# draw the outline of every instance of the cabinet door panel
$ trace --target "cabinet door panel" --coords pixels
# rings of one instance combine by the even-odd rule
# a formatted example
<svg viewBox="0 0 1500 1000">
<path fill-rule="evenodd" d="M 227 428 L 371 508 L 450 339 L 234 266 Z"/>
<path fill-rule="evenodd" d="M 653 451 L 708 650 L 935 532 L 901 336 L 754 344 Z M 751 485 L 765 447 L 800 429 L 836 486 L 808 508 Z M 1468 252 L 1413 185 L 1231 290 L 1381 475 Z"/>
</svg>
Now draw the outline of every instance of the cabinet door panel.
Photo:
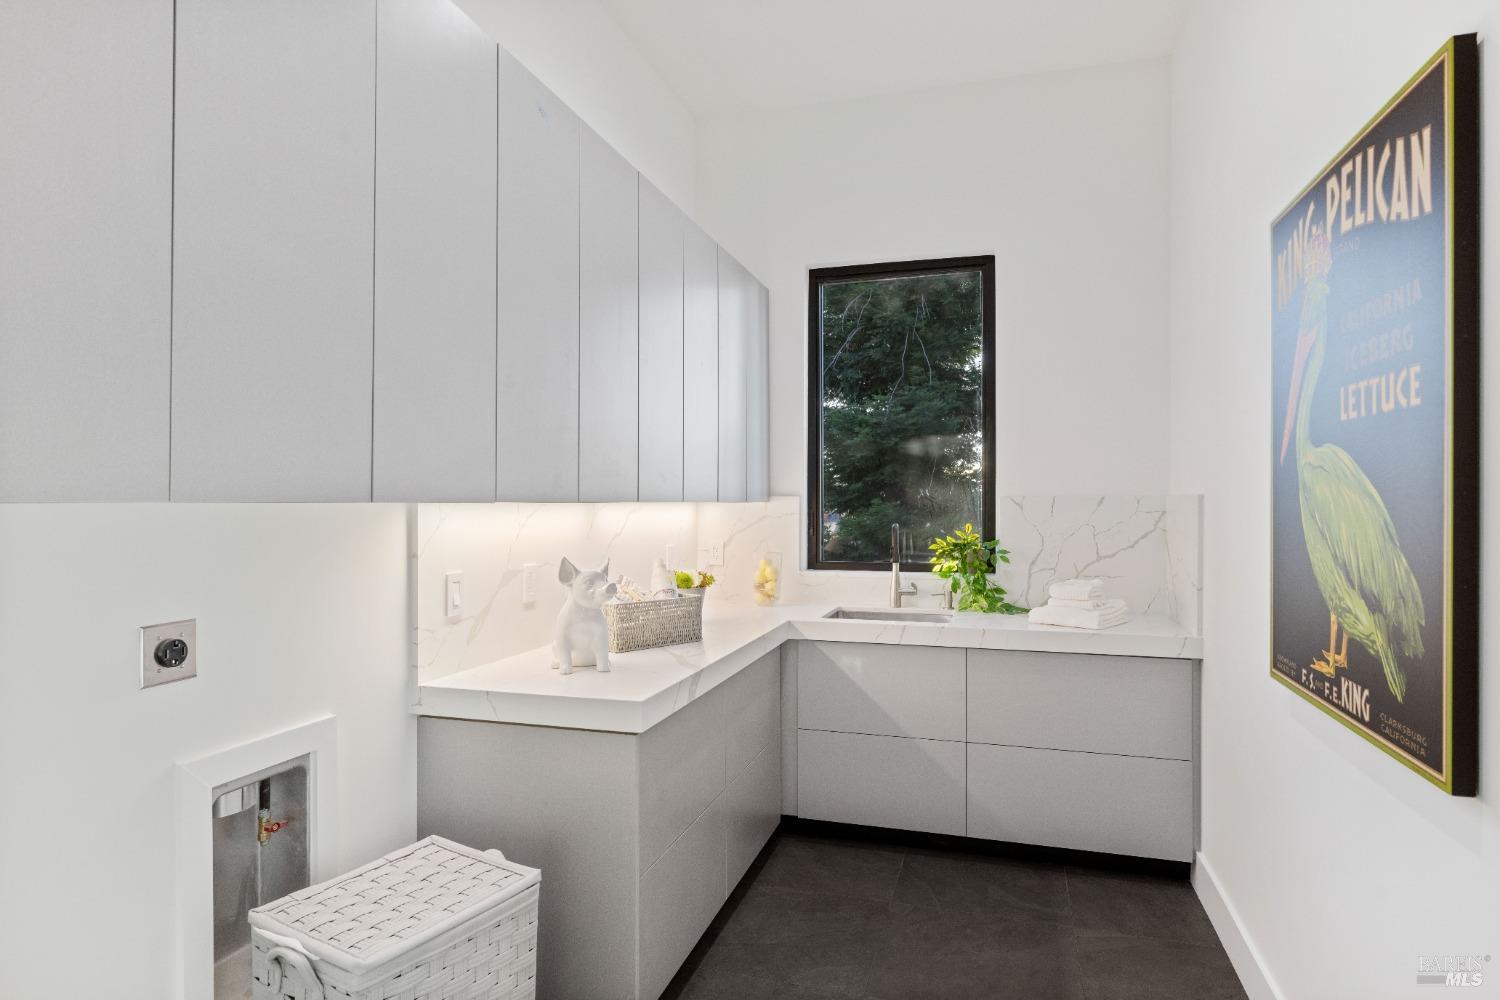
<svg viewBox="0 0 1500 1000">
<path fill-rule="evenodd" d="M 965 829 L 965 745 L 961 743 L 894 737 L 798 730 L 798 815 L 805 818 L 917 831 L 962 835 Z"/>
<path fill-rule="evenodd" d="M 724 502 L 744 502 L 747 498 L 746 480 L 747 474 L 746 438 L 750 333 L 753 310 L 752 280 L 739 262 L 721 249 L 719 255 L 718 453 L 719 501 Z"/>
<path fill-rule="evenodd" d="M 746 398 L 747 500 L 762 501 L 769 499 L 769 442 L 770 432 L 769 363 L 769 290 L 752 277 L 750 281 L 752 310 L 750 319 Z"/>
<path fill-rule="evenodd" d="M 369 500 L 371 495 L 372 326 L 374 214 L 375 0 L 178 0 L 176 28 L 176 67 L 172 390 L 172 498 L 176 500 Z"/>
<path fill-rule="evenodd" d="M 781 671 L 780 652 L 776 649 L 725 682 L 721 687 L 727 736 L 726 769 L 731 779 L 740 773 L 757 756 L 767 743 L 779 741 L 781 720 L 780 685 Z"/>
<path fill-rule="evenodd" d="M 374 424 L 374 500 L 486 501 L 495 499 L 496 217 L 497 46 L 449 0 L 379 0 L 376 210 Z"/>
<path fill-rule="evenodd" d="M 169 449 L 173 4 L 164 0 L 78 0 L 65 4 L 7 2 L 0 20 L 0 226 L 0 501 L 166 501 Z"/>
<path fill-rule="evenodd" d="M 1184 660 L 1011 651 L 971 650 L 968 655 L 968 741 L 972 742 L 1189 760 L 1192 755 L 1192 665 Z"/>
<path fill-rule="evenodd" d="M 497 431 L 497 499 L 517 501 L 576 501 L 578 497 L 579 420 L 579 155 L 581 124 L 575 114 L 502 48 L 499 52 L 498 288 Z"/>
<path fill-rule="evenodd" d="M 580 168 L 580 359 L 579 410 L 580 432 L 579 485 L 581 501 L 638 500 L 639 341 L 638 330 L 638 175 L 633 167 L 590 129 L 584 127 Z"/>
<path fill-rule="evenodd" d="M 718 415 L 718 340 L 719 318 L 718 295 L 718 246 L 700 228 L 689 222 L 685 231 L 684 271 L 684 500 L 715 501 L 719 496 Z"/>
<path fill-rule="evenodd" d="M 710 923 L 727 896 L 725 853 L 726 839 L 724 799 L 719 797 L 641 878 L 639 898 L 639 997 L 656 998 L 661 994 Z"/>
<path fill-rule="evenodd" d="M 726 782 L 726 752 L 724 702 L 711 697 L 700 699 L 640 735 L 638 746 L 640 806 L 639 866 L 644 872 L 705 808 L 723 792 Z"/>
<path fill-rule="evenodd" d="M 684 499 L 684 236 L 686 219 L 676 207 L 642 176 L 640 182 L 640 312 L 639 401 L 640 499 L 644 501 L 679 501 Z"/>
<path fill-rule="evenodd" d="M 780 823 L 780 741 L 772 740 L 742 772 L 730 780 L 727 793 L 728 887 L 732 892 Z"/>
<path fill-rule="evenodd" d="M 968 836 L 980 838 L 1189 862 L 1193 854 L 1193 767 L 1191 762 L 1018 747 L 970 745 L 968 749 Z"/>
<path fill-rule="evenodd" d="M 798 728 L 963 741 L 965 737 L 965 650 L 957 648 L 923 647 L 861 643 L 803 643 L 798 650 Z"/>
</svg>

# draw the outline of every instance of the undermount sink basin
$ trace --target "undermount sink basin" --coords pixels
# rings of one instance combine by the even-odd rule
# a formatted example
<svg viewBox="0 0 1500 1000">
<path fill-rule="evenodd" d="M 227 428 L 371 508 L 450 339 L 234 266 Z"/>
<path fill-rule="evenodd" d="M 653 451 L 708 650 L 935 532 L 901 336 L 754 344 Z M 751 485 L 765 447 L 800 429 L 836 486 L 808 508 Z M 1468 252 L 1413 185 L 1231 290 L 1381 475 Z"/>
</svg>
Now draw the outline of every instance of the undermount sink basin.
<svg viewBox="0 0 1500 1000">
<path fill-rule="evenodd" d="M 823 616 L 828 619 L 897 622 L 904 623 L 916 622 L 946 624 L 952 621 L 953 614 L 946 612 L 916 609 L 879 608 L 869 609 L 839 607 Z"/>
</svg>

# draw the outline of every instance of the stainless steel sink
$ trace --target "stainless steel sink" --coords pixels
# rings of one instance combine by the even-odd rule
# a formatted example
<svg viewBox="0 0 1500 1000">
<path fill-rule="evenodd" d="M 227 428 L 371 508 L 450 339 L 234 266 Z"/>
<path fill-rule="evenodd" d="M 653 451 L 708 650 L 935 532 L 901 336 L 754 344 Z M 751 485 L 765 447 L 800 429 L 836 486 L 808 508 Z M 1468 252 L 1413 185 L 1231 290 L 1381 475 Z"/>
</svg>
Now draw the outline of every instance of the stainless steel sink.
<svg viewBox="0 0 1500 1000">
<path fill-rule="evenodd" d="M 823 616 L 827 619 L 897 622 L 902 623 L 934 623 L 943 624 L 950 623 L 953 617 L 951 613 L 930 610 L 879 608 L 872 609 L 839 607 Z"/>
</svg>

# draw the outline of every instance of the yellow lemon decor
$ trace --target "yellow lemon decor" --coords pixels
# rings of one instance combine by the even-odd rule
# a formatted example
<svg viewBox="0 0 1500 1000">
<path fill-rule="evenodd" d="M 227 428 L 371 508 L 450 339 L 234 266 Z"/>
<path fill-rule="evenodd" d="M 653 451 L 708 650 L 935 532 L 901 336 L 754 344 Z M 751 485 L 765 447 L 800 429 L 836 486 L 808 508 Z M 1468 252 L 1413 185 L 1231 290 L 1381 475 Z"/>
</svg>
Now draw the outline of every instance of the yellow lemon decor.
<svg viewBox="0 0 1500 1000">
<path fill-rule="evenodd" d="M 756 604 L 764 606 L 774 604 L 778 599 L 780 592 L 781 560 L 780 553 L 768 552 L 762 556 L 755 571 L 754 590 Z"/>
</svg>

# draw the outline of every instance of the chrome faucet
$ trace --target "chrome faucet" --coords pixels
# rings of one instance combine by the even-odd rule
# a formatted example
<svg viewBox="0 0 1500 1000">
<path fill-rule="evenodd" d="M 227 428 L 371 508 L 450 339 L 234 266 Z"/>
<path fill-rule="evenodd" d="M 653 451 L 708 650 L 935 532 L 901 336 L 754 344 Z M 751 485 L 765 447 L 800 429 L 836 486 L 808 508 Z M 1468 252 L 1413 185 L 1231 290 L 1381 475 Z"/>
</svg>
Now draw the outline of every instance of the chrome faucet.
<svg viewBox="0 0 1500 1000">
<path fill-rule="evenodd" d="M 900 572 L 900 528 L 899 523 L 892 523 L 891 528 L 891 590 L 890 605 L 893 609 L 902 607 L 902 600 L 904 596 L 914 596 L 917 592 L 917 585 L 913 582 L 908 589 L 902 587 Z"/>
</svg>

